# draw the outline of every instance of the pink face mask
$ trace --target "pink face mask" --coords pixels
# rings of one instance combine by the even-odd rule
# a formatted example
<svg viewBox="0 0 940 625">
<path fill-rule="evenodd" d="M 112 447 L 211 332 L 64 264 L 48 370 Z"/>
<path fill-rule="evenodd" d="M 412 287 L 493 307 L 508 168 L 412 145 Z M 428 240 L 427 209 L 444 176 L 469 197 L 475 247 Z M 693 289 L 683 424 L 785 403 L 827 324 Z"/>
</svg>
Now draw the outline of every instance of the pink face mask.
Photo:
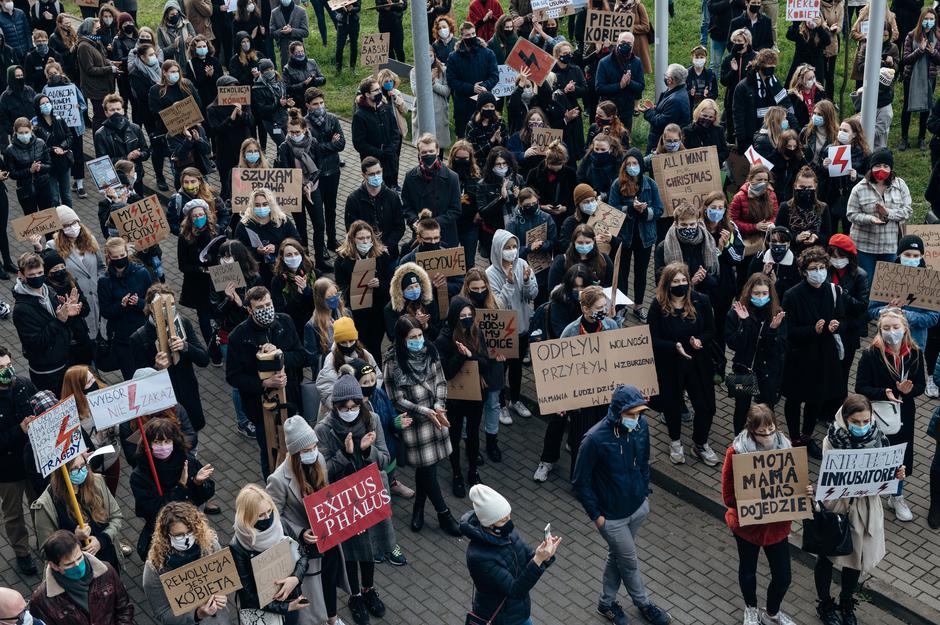
<svg viewBox="0 0 940 625">
<path fill-rule="evenodd" d="M 158 459 L 163 460 L 167 458 L 172 454 L 174 446 L 172 442 L 168 443 L 151 445 L 151 451 L 153 456 Z"/>
</svg>

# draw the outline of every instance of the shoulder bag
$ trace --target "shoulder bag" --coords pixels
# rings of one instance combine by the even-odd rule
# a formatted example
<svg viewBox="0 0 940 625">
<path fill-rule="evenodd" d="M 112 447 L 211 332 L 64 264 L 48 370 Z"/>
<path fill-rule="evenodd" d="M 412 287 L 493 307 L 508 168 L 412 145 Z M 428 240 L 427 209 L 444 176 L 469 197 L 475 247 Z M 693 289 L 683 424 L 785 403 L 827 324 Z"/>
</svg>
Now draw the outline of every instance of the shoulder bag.
<svg viewBox="0 0 940 625">
<path fill-rule="evenodd" d="M 847 515 L 828 511 L 817 502 L 813 501 L 813 518 L 803 520 L 803 544 L 802 548 L 805 552 L 825 556 L 841 556 L 851 554 L 854 548 L 850 526 Z"/>
<path fill-rule="evenodd" d="M 506 598 L 504 598 L 487 620 L 471 611 L 466 614 L 465 625 L 492 625 L 498 615 L 505 604 Z"/>
<path fill-rule="evenodd" d="M 734 372 L 730 373 L 725 376 L 725 386 L 730 397 L 739 398 L 757 397 L 760 392 L 757 377 L 753 370 L 757 355 L 763 327 L 763 321 L 758 332 L 758 337 L 751 365 L 743 372 Z"/>
<path fill-rule="evenodd" d="M 901 427 L 901 403 L 890 401 L 871 401 L 872 411 L 877 421 L 879 429 L 884 433 L 888 435 L 893 435 L 900 431 Z"/>
</svg>

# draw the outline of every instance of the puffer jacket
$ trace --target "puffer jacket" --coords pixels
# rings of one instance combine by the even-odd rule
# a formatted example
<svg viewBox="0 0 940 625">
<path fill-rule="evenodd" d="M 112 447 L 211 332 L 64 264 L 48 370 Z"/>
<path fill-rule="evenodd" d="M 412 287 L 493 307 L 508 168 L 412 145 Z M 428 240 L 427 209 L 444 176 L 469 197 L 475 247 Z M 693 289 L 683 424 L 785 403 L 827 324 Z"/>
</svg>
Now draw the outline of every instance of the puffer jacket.
<svg viewBox="0 0 940 625">
<path fill-rule="evenodd" d="M 5 149 L 6 164 L 10 173 L 10 178 L 17 180 L 17 194 L 24 198 L 34 196 L 40 188 L 48 184 L 51 167 L 50 151 L 43 140 L 37 137 L 35 132 L 28 143 L 23 143 L 16 139 Z M 30 168 L 34 161 L 40 161 L 40 167 L 38 172 L 33 173 Z"/>
<path fill-rule="evenodd" d="M 143 266 L 131 261 L 119 277 L 112 266 L 99 278 L 98 289 L 102 316 L 108 320 L 108 334 L 126 340 L 139 328 L 143 326 L 146 320 L 143 310 L 146 292 L 151 284 L 150 274 Z M 121 306 L 121 301 L 124 296 L 132 293 L 139 297 L 136 305 Z"/>
<path fill-rule="evenodd" d="M 414 263 L 403 263 L 394 271 L 389 290 L 390 300 L 384 310 L 384 320 L 387 334 L 390 339 L 394 336 L 394 328 L 398 318 L 404 314 L 412 314 L 419 309 L 428 314 L 430 318 L 425 329 L 425 341 L 429 342 L 436 339 L 440 331 L 441 322 L 438 304 L 435 299 L 436 291 L 432 286 L 428 275 L 423 268 Z M 420 300 L 413 302 L 405 300 L 401 284 L 406 273 L 413 273 L 418 276 L 421 287 L 421 296 Z"/>
</svg>

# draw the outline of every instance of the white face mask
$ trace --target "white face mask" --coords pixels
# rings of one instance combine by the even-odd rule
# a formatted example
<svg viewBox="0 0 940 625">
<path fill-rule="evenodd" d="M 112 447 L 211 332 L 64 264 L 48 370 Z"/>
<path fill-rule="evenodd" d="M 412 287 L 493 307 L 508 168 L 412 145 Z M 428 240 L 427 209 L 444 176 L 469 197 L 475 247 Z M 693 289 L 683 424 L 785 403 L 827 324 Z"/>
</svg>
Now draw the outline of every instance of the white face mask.
<svg viewBox="0 0 940 625">
<path fill-rule="evenodd" d="M 63 233 L 68 237 L 73 239 L 78 237 L 81 231 L 81 226 L 78 224 L 73 224 L 63 228 Z"/>
<path fill-rule="evenodd" d="M 507 262 L 513 262 L 517 257 L 518 253 L 518 249 L 504 249 L 501 255 L 503 260 Z"/>
<path fill-rule="evenodd" d="M 254 3 L 248 3 L 246 6 L 246 12 L 250 14 L 250 13 L 254 13 L 255 9 L 256 8 Z"/>
<path fill-rule="evenodd" d="M 233 257 L 229 256 L 230 257 L 222 257 L 219 259 L 219 263 L 222 264 L 231 264 L 235 262 L 235 260 Z"/>
<path fill-rule="evenodd" d="M 830 265 L 835 268 L 839 269 L 843 269 L 849 265 L 849 259 L 845 258 L 830 258 Z"/>
<path fill-rule="evenodd" d="M 291 256 L 289 257 L 285 256 L 284 259 L 285 263 L 290 269 L 295 270 L 301 265 L 303 258 L 300 256 Z"/>
<path fill-rule="evenodd" d="M 694 67 L 700 69 L 704 67 L 706 62 L 706 58 L 694 58 L 692 62 Z"/>
<path fill-rule="evenodd" d="M 351 423 L 357 419 L 360 413 L 360 408 L 357 407 L 350 410 L 338 410 L 338 414 L 343 421 L 347 423 Z"/>
<path fill-rule="evenodd" d="M 805 81 L 805 85 L 806 89 L 811 89 L 815 86 L 816 82 L 815 79 L 810 79 Z"/>
<path fill-rule="evenodd" d="M 170 544 L 173 549 L 180 552 L 186 551 L 192 547 L 194 543 L 194 537 L 192 533 L 188 533 L 178 536 L 170 536 Z"/>
<path fill-rule="evenodd" d="M 840 130 L 837 135 L 838 140 L 840 144 L 846 145 L 846 144 L 850 143 L 850 137 L 848 132 Z"/>
</svg>

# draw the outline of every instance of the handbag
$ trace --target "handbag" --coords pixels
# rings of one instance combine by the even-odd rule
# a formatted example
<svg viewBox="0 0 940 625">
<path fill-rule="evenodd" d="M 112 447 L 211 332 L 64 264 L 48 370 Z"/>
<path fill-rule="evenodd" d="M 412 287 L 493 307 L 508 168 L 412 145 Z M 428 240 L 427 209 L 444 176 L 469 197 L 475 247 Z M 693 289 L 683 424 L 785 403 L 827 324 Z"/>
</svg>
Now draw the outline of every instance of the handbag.
<svg viewBox="0 0 940 625">
<path fill-rule="evenodd" d="M 117 361 L 117 355 L 113 348 L 112 343 L 110 338 L 99 334 L 95 340 L 95 353 L 94 360 L 96 368 L 100 371 L 107 372 L 114 371 L 120 368 L 120 364 Z"/>
<path fill-rule="evenodd" d="M 763 321 L 758 332 L 758 338 L 751 365 L 746 371 L 737 373 L 733 372 L 725 376 L 725 383 L 729 396 L 735 398 L 740 398 L 757 397 L 760 392 L 757 377 L 753 370 L 757 354 L 763 326 Z"/>
<path fill-rule="evenodd" d="M 803 544 L 802 548 L 805 552 L 825 556 L 844 556 L 852 553 L 854 548 L 851 530 L 847 515 L 828 511 L 821 507 L 818 502 L 813 502 L 813 518 L 803 520 Z"/>
<path fill-rule="evenodd" d="M 901 413 L 900 415 L 901 403 L 890 401 L 871 401 L 872 412 L 877 420 L 879 429 L 885 434 L 892 435 L 900 431 L 901 427 Z"/>
<path fill-rule="evenodd" d="M 465 625 L 492 625 L 505 603 L 506 599 L 505 597 L 497 607 L 495 611 L 491 614 L 489 618 L 485 619 L 471 611 L 466 614 Z"/>
<path fill-rule="evenodd" d="M 240 625 L 283 625 L 284 619 L 282 615 L 253 608 L 242 608 L 238 610 L 238 621 Z"/>
</svg>

